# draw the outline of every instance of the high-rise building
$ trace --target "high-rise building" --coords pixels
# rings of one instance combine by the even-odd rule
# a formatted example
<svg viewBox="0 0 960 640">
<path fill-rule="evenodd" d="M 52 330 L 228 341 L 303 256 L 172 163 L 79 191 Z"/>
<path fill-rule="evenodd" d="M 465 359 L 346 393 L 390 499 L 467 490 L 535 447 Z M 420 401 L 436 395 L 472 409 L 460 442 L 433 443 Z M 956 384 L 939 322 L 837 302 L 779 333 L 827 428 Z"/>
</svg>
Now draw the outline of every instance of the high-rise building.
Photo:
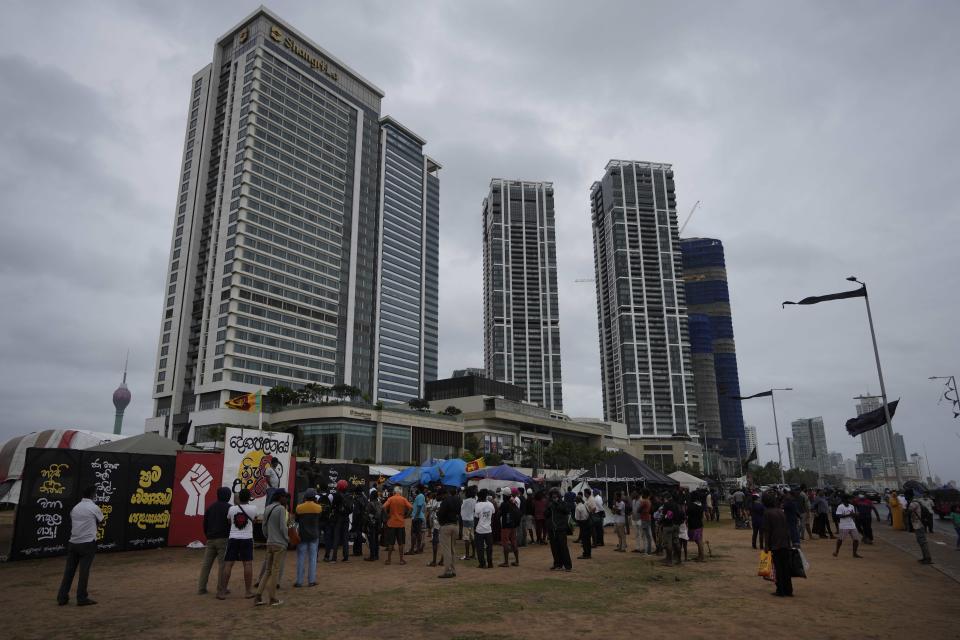
<svg viewBox="0 0 960 640">
<path fill-rule="evenodd" d="M 603 406 L 605 420 L 626 423 L 629 436 L 639 438 L 689 437 L 697 418 L 683 273 L 677 225 L 674 174 L 670 164 L 617 160 L 610 161 L 602 178 L 591 187 L 591 210 L 595 263 Z"/>
<path fill-rule="evenodd" d="M 844 477 L 854 479 L 858 477 L 856 469 L 856 461 L 852 459 L 844 459 Z"/>
<path fill-rule="evenodd" d="M 492 179 L 483 205 L 484 313 L 484 358 L 487 377 L 519 386 L 525 390 L 527 401 L 553 411 L 562 411 L 562 392 L 554 205 L 553 183 L 500 179 Z"/>
<path fill-rule="evenodd" d="M 829 473 L 843 475 L 844 471 L 844 459 L 842 454 L 838 452 L 829 452 Z"/>
<path fill-rule="evenodd" d="M 793 439 L 790 437 L 786 437 L 786 445 L 788 457 L 788 463 L 787 468 L 793 469 L 797 467 L 795 460 L 795 455 L 794 450 Z"/>
<path fill-rule="evenodd" d="M 827 446 L 822 416 L 808 419 L 797 419 L 792 422 L 793 463 L 796 467 L 817 472 L 823 474 L 830 472 L 830 458 Z"/>
<path fill-rule="evenodd" d="M 309 383 L 354 385 L 371 396 L 421 395 L 424 380 L 436 377 L 436 253 L 438 218 L 437 164 L 422 155 L 423 141 L 389 118 L 381 119 L 381 90 L 262 6 L 215 42 L 213 61 L 193 76 L 166 283 L 154 386 L 155 416 L 146 427 L 170 433 L 189 421 L 189 412 L 217 408 L 234 395 L 280 385 L 299 388 Z"/>
<path fill-rule="evenodd" d="M 437 379 L 439 227 L 439 164 L 423 154 L 424 140 L 390 117 L 381 118 L 380 161 L 381 188 L 380 195 L 379 248 L 375 314 L 374 401 L 403 402 L 424 396 L 424 382 Z"/>
<path fill-rule="evenodd" d="M 705 238 L 690 238 L 679 241 L 683 262 L 683 275 L 689 319 L 689 328 L 697 406 L 698 422 L 706 422 L 708 439 L 715 439 L 727 455 L 745 454 L 753 449 L 746 442 L 741 401 L 733 399 L 740 395 L 739 377 L 732 323 L 732 318 L 723 244 L 720 240 Z M 718 424 L 714 424 L 713 411 L 715 401 Z M 705 406 L 710 413 L 704 414 Z"/>
<path fill-rule="evenodd" d="M 744 431 L 746 442 L 746 447 L 745 452 L 748 456 L 756 447 L 759 454 L 756 427 L 752 425 L 745 425 Z"/>
<path fill-rule="evenodd" d="M 895 432 L 893 435 L 893 441 L 895 458 L 899 465 L 908 462 L 909 458 L 907 457 L 904 439 L 900 433 Z"/>
<path fill-rule="evenodd" d="M 892 464 L 892 453 L 889 442 L 885 435 L 886 431 L 886 426 L 881 427 L 867 432 L 860 436 L 860 440 L 863 453 L 873 453 L 880 454 Z M 869 396 L 861 396 L 859 401 L 856 406 L 858 416 L 881 408 L 882 402 L 880 397 L 867 395 Z"/>
</svg>

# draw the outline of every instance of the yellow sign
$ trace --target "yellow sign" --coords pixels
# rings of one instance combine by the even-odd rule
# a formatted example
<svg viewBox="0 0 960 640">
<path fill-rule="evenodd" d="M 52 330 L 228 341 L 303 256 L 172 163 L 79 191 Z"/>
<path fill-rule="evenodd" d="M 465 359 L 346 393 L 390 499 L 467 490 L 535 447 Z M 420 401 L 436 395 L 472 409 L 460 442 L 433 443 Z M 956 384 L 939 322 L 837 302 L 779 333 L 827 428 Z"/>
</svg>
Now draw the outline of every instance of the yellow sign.
<svg viewBox="0 0 960 640">
<path fill-rule="evenodd" d="M 333 80 L 338 80 L 338 73 L 330 69 L 328 64 L 325 60 L 316 57 L 308 50 L 291 37 L 287 36 L 276 26 L 271 26 L 270 38 L 277 43 L 281 43 L 295 54 L 303 59 L 313 68 L 328 76 Z"/>
</svg>

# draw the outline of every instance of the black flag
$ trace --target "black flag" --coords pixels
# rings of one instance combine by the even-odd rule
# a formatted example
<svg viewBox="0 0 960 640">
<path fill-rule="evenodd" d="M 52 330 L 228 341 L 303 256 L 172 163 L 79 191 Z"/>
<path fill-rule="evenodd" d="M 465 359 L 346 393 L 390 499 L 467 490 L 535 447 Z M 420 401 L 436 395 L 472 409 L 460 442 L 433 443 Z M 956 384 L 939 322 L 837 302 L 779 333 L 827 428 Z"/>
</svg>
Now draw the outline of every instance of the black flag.
<svg viewBox="0 0 960 640">
<path fill-rule="evenodd" d="M 881 407 L 877 409 L 851 419 L 846 422 L 846 428 L 849 434 L 854 437 L 883 426 L 886 422 L 885 409 Z M 895 400 L 887 405 L 889 410 L 890 418 L 894 416 L 899 400 Z"/>
<path fill-rule="evenodd" d="M 820 296 L 812 296 L 804 298 L 798 302 L 786 301 L 782 303 L 783 306 L 788 305 L 811 305 L 827 301 L 859 297 L 866 297 L 866 290 L 864 286 L 859 289 Z"/>
<path fill-rule="evenodd" d="M 761 397 L 767 397 L 772 396 L 772 389 L 767 391 L 761 392 L 753 395 L 744 397 L 742 396 L 732 396 L 732 399 L 737 400 L 744 400 Z"/>
<path fill-rule="evenodd" d="M 757 449 L 755 446 L 752 451 L 748 456 L 743 462 L 743 466 L 748 466 L 751 461 L 757 460 Z"/>
</svg>

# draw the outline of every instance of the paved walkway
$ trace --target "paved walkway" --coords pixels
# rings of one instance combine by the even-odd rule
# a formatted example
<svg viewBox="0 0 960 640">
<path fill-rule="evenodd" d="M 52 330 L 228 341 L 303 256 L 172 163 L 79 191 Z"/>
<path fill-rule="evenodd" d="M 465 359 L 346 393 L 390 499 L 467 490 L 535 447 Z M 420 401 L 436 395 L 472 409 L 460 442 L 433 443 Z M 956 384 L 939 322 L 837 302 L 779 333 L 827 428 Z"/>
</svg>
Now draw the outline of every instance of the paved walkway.
<svg viewBox="0 0 960 640">
<path fill-rule="evenodd" d="M 928 534 L 928 543 L 934 563 L 931 567 L 960 583 L 960 551 L 956 551 L 956 538 L 955 534 L 947 535 L 936 529 L 934 534 Z M 874 521 L 873 528 L 875 539 L 892 546 L 919 560 L 922 556 L 914 534 L 904 531 L 896 531 L 886 524 Z"/>
</svg>

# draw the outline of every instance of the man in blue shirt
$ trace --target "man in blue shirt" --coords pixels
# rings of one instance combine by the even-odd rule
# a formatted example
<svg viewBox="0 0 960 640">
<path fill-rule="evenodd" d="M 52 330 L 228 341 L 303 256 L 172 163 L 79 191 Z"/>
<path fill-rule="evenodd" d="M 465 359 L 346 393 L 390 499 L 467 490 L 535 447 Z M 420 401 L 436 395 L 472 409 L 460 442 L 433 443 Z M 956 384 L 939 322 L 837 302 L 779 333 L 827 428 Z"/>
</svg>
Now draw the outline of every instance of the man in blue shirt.
<svg viewBox="0 0 960 640">
<path fill-rule="evenodd" d="M 424 539 L 423 532 L 425 524 L 425 506 L 426 502 L 422 487 L 418 487 L 415 491 L 417 495 L 413 501 L 411 532 L 411 547 L 407 554 L 414 554 L 423 552 Z"/>
</svg>

